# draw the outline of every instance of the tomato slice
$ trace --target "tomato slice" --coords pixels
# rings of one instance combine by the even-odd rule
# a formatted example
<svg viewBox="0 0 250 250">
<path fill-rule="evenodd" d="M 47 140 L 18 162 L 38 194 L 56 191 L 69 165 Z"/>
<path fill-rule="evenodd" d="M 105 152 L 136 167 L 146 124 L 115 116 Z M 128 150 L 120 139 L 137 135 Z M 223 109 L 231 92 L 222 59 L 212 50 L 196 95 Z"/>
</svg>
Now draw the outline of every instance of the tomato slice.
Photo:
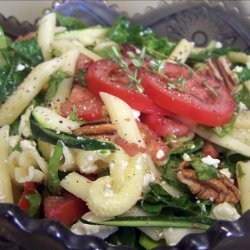
<svg viewBox="0 0 250 250">
<path fill-rule="evenodd" d="M 213 158 L 217 158 L 219 154 L 215 147 L 210 142 L 206 142 L 202 150 L 202 154 L 205 156 L 211 156 Z"/>
<path fill-rule="evenodd" d="M 229 122 L 233 114 L 235 107 L 235 102 L 231 94 L 225 85 L 225 84 L 209 77 L 193 71 L 186 67 L 181 65 L 168 63 L 165 66 L 163 74 L 165 75 L 164 79 L 148 72 L 144 71 L 142 75 L 142 81 L 141 83 L 145 90 L 145 92 L 155 103 L 164 108 L 165 108 L 174 113 L 184 116 L 197 122 L 209 126 L 221 126 Z"/>
<path fill-rule="evenodd" d="M 143 114 L 140 118 L 143 123 L 147 124 L 148 127 L 154 131 L 155 131 L 158 136 L 167 137 L 170 135 L 183 136 L 187 135 L 190 131 L 189 127 L 179 122 L 175 121 L 172 120 L 166 117 L 161 116 L 152 114 Z"/>
<path fill-rule="evenodd" d="M 24 189 L 20 199 L 18 202 L 18 206 L 26 213 L 28 214 L 30 207 L 30 203 L 28 199 L 27 200 L 26 195 L 35 194 L 37 192 L 37 188 L 35 183 L 33 182 L 28 182 L 24 183 Z"/>
<path fill-rule="evenodd" d="M 90 65 L 93 61 L 93 60 L 86 56 L 82 54 L 80 54 L 76 62 L 75 72 L 74 83 L 83 84 L 84 86 L 85 82 L 85 75 Z"/>
<path fill-rule="evenodd" d="M 129 79 L 127 75 L 120 69 L 119 65 L 107 59 L 102 59 L 91 64 L 87 72 L 86 77 L 87 84 L 90 91 L 96 95 L 99 95 L 99 92 L 106 92 L 110 94 L 114 95 L 120 98 L 130 105 L 134 109 L 138 110 L 145 113 L 166 114 L 168 112 L 155 104 L 153 102 L 147 95 L 143 93 L 138 92 L 135 87 L 128 87 Z"/>
<path fill-rule="evenodd" d="M 76 222 L 79 218 L 87 212 L 89 211 L 85 202 L 82 200 L 67 192 L 62 196 L 49 196 L 45 198 L 43 202 L 45 218 L 47 218 L 52 220 L 56 220 L 66 225 L 71 225 Z"/>
<path fill-rule="evenodd" d="M 98 97 L 92 94 L 88 89 L 77 84 L 76 86 L 75 84 L 70 95 L 69 100 L 61 105 L 61 114 L 65 117 L 69 116 L 74 109 L 75 108 L 77 115 L 78 119 L 82 119 L 85 121 L 90 121 L 102 119 L 105 116 L 104 105 L 100 97 Z"/>
<path fill-rule="evenodd" d="M 140 147 L 137 144 L 133 143 L 129 143 L 125 140 L 119 137 L 115 138 L 115 143 L 121 147 L 122 147 L 125 152 L 130 156 L 133 156 L 139 153 L 146 153 L 150 154 L 154 162 L 156 162 L 156 163 L 165 159 L 169 151 L 168 147 L 164 144 L 159 136 L 146 125 L 140 122 L 137 122 L 138 126 L 146 145 L 146 148 Z"/>
</svg>

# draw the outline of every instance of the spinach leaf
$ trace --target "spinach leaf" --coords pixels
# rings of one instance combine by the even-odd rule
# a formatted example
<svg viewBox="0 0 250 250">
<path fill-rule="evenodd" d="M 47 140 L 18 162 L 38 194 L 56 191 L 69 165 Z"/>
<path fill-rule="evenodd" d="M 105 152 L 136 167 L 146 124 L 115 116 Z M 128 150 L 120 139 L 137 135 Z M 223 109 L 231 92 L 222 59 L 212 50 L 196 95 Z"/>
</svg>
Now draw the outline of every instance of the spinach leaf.
<svg viewBox="0 0 250 250">
<path fill-rule="evenodd" d="M 164 180 L 170 185 L 185 193 L 190 194 L 190 192 L 186 185 L 178 181 L 177 176 L 177 169 L 179 165 L 183 160 L 179 157 L 171 156 L 165 166 L 163 166 L 163 171 L 161 176 L 163 180 Z"/>
<path fill-rule="evenodd" d="M 158 184 L 152 183 L 149 191 L 141 202 L 141 207 L 146 211 L 150 213 L 160 214 L 160 213 L 165 211 L 175 213 L 173 214 L 188 216 L 201 215 L 205 215 L 209 214 L 213 204 L 209 201 L 199 201 L 199 202 L 191 197 L 173 197 Z"/>
<path fill-rule="evenodd" d="M 219 136 L 219 137 L 223 137 L 229 134 L 233 128 L 234 126 L 234 124 L 236 117 L 234 114 L 233 116 L 229 123 L 226 124 L 221 127 L 216 127 L 212 128 L 212 131 L 216 133 L 215 134 Z"/>
<path fill-rule="evenodd" d="M 189 154 L 194 153 L 202 149 L 204 142 L 201 138 L 197 136 L 195 139 L 182 144 L 181 146 L 171 150 L 170 154 L 173 155 L 179 155 L 185 153 Z"/>
<path fill-rule="evenodd" d="M 11 46 L 11 48 L 15 51 L 17 55 L 21 56 L 31 67 L 33 67 L 43 62 L 43 59 L 40 47 L 39 46 L 36 38 L 34 37 L 27 39 L 22 41 L 13 43 Z"/>
<path fill-rule="evenodd" d="M 18 57 L 17 58 L 13 59 L 12 64 L 10 67 L 6 66 L 1 67 L 0 70 L 0 78 L 1 76 L 0 85 L 0 104 L 4 103 L 7 98 L 12 94 L 24 79 L 27 76 L 31 69 L 30 68 L 22 58 Z"/>
<path fill-rule="evenodd" d="M 240 83 L 242 83 L 250 79 L 250 69 L 249 69 L 246 67 L 245 66 L 241 72 L 237 72 L 237 75 Z"/>
<path fill-rule="evenodd" d="M 242 89 L 234 94 L 234 97 L 237 104 L 241 103 L 240 102 L 244 103 L 247 107 L 248 108 L 250 108 L 250 92 L 246 85 L 244 84 L 246 83 L 242 83 Z"/>
<path fill-rule="evenodd" d="M 145 47 L 148 53 L 152 55 L 157 59 L 163 59 L 167 57 L 171 53 L 175 46 L 176 45 L 172 43 L 165 37 L 159 37 L 149 28 L 145 29 L 142 25 L 131 25 L 130 21 L 125 17 L 120 17 L 112 26 L 107 34 L 107 37 L 114 41 L 118 43 L 127 44 L 132 44 L 140 48 Z"/>
<path fill-rule="evenodd" d="M 36 191 L 34 194 L 29 194 L 25 195 L 25 197 L 29 202 L 30 205 L 29 208 L 28 214 L 32 217 L 36 215 L 37 215 L 38 212 L 41 204 L 41 200 L 42 201 L 40 193 Z"/>
<path fill-rule="evenodd" d="M 18 130 L 20 121 L 20 117 L 19 117 L 10 125 L 10 129 L 9 133 L 12 137 L 12 135 L 17 135 L 18 134 Z"/>
<path fill-rule="evenodd" d="M 136 230 L 135 228 L 125 227 L 121 227 L 123 228 L 119 228 L 119 230 L 110 236 L 106 239 L 107 242 L 113 245 L 120 246 L 126 246 L 135 247 L 136 245 Z"/>
<path fill-rule="evenodd" d="M 48 88 L 44 99 L 45 103 L 48 103 L 55 95 L 57 91 L 59 85 L 62 81 L 63 80 L 67 77 L 65 73 L 65 72 L 59 70 L 50 77 L 49 86 Z"/>
<path fill-rule="evenodd" d="M 198 158 L 193 158 L 191 162 L 192 167 L 194 168 L 196 173 L 199 180 L 207 180 L 211 179 L 218 178 L 218 174 L 216 169 L 212 166 L 208 165 L 204 163 Z"/>
<path fill-rule="evenodd" d="M 59 25 L 67 28 L 67 30 L 75 30 L 82 29 L 87 27 L 88 26 L 84 23 L 78 18 L 70 16 L 65 16 L 56 11 L 56 18 Z"/>
<path fill-rule="evenodd" d="M 59 194 L 61 193 L 61 189 L 59 176 L 58 171 L 59 173 L 59 167 L 60 161 L 63 155 L 63 145 L 61 141 L 58 141 L 57 143 L 53 154 L 49 161 L 48 167 L 47 184 L 48 190 L 53 194 Z"/>
<path fill-rule="evenodd" d="M 8 47 L 9 46 L 11 42 L 10 38 L 5 35 L 3 30 L 1 26 L 0 28 L 0 49 L 4 49 Z"/>
</svg>

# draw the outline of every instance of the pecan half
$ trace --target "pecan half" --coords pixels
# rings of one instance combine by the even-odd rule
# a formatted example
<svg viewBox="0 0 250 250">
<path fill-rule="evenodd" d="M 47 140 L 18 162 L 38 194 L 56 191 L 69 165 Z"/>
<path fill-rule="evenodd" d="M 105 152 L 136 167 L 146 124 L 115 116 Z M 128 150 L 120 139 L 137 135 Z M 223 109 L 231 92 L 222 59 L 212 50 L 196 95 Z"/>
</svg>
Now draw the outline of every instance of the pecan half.
<svg viewBox="0 0 250 250">
<path fill-rule="evenodd" d="M 208 66 L 208 71 L 209 75 L 210 75 L 219 81 L 223 82 L 227 85 L 230 90 L 233 90 L 238 83 L 238 80 L 236 76 L 232 70 L 230 69 L 231 65 L 231 63 L 227 57 L 226 56 L 222 56 L 214 60 L 209 59 L 207 64 Z"/>
<path fill-rule="evenodd" d="M 240 198 L 240 194 L 238 188 L 235 186 L 233 184 L 226 176 L 220 173 L 219 174 L 219 179 L 212 179 L 203 181 L 199 180 L 194 170 L 190 168 L 191 169 L 183 169 L 179 171 L 178 170 L 177 176 L 178 180 L 182 183 L 186 184 L 192 193 L 202 200 L 211 200 L 217 203 L 229 202 L 230 203 L 238 203 Z"/>
<path fill-rule="evenodd" d="M 115 125 L 110 123 L 98 123 L 96 124 L 85 124 L 83 125 L 79 128 L 73 131 L 73 134 L 77 136 L 81 136 L 85 135 L 89 136 L 94 135 L 111 135 L 115 133 L 116 133 L 117 130 Z"/>
</svg>

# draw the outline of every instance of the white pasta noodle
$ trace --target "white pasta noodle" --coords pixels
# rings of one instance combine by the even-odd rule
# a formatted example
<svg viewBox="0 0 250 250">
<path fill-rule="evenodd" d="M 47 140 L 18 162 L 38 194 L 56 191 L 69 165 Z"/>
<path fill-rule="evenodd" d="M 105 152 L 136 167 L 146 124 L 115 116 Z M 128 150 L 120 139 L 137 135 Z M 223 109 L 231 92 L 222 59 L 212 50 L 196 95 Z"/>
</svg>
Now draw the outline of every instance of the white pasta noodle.
<svg viewBox="0 0 250 250">
<path fill-rule="evenodd" d="M 64 162 L 59 167 L 60 170 L 63 171 L 72 171 L 76 170 L 76 166 L 73 152 L 68 147 L 63 144 L 63 154 Z"/>
<path fill-rule="evenodd" d="M 61 40 L 57 40 L 53 42 L 53 48 L 56 52 L 63 53 L 64 53 L 69 50 L 73 49 L 77 49 L 79 52 L 95 61 L 100 60 L 101 58 L 100 56 L 84 47 L 84 45 L 83 45 L 77 41 L 73 40 L 72 41 L 70 40 L 63 39 Z"/>
<path fill-rule="evenodd" d="M 100 95 L 111 118 L 112 123 L 116 125 L 118 135 L 125 140 L 130 143 L 135 143 L 141 147 L 145 147 L 145 144 L 138 127 L 135 120 L 131 109 L 128 105 L 128 104 L 123 101 L 119 98 L 115 96 L 105 93 L 101 92 Z"/>
<path fill-rule="evenodd" d="M 63 71 L 68 72 L 73 75 L 74 71 L 75 63 L 79 54 L 79 52 L 75 50 L 70 50 L 62 55 L 61 57 L 52 59 L 52 60 L 42 63 L 35 67 L 19 86 L 15 92 L 10 96 L 4 104 L 0 106 L 0 126 L 10 124 L 15 121 L 15 120 L 23 111 L 29 104 L 38 93 L 39 93 L 49 80 L 51 75 L 61 68 Z"/>
<path fill-rule="evenodd" d="M 54 97 L 53 96 L 49 103 L 51 109 L 59 113 L 60 111 L 61 104 L 66 101 L 67 101 L 71 91 L 73 79 L 72 77 L 64 79 L 59 85 L 58 88 Z"/>
<path fill-rule="evenodd" d="M 237 134 L 239 136 L 241 135 L 235 130 L 234 136 L 233 136 L 230 134 L 223 136 L 225 137 L 220 137 L 218 136 L 213 132 L 207 129 L 200 126 L 196 127 L 198 128 L 194 128 L 194 132 L 200 136 L 214 143 L 223 147 L 231 150 L 237 152 L 246 156 L 250 156 L 250 145 L 247 144 L 237 138 Z"/>
<path fill-rule="evenodd" d="M 32 134 L 30 126 L 29 120 L 31 113 L 32 112 L 34 108 L 33 105 L 30 105 L 26 110 L 24 114 L 22 115 L 21 116 L 21 117 L 18 129 L 18 133 L 19 135 L 24 137 L 27 138 L 31 136 L 32 136 Z"/>
<path fill-rule="evenodd" d="M 115 192 L 112 187 L 113 178 L 113 176 L 107 176 L 99 178 L 95 181 L 91 183 L 87 200 L 88 208 L 96 214 L 103 217 L 110 216 L 116 216 L 121 214 L 125 212 L 129 209 L 136 204 L 136 202 L 140 199 L 143 187 L 143 179 L 145 172 L 146 166 L 142 155 L 137 155 L 130 160 L 127 168 L 125 180 L 119 191 Z"/>
<path fill-rule="evenodd" d="M 8 153 L 9 147 L 9 141 L 8 143 L 9 135 L 9 126 L 5 126 L 1 128 L 0 129 L 0 202 L 14 203 L 13 202 L 13 196 L 12 191 L 11 180 L 9 172 L 7 168 L 7 164 L 6 164 L 9 152 Z"/>
<path fill-rule="evenodd" d="M 190 54 L 194 45 L 190 42 L 185 39 L 180 40 L 180 41 L 172 52 L 167 60 L 168 61 L 173 62 L 171 61 L 176 62 L 185 63 L 185 62 Z"/>
<path fill-rule="evenodd" d="M 141 134 L 134 117 L 132 110 L 128 105 L 128 104 L 123 101 L 119 98 L 115 96 L 101 92 L 100 95 L 111 118 L 112 123 L 116 124 L 118 135 L 130 143 L 136 143 L 138 146 L 145 147 L 145 144 Z M 146 171 L 154 175 L 157 182 L 160 181 L 160 173 L 156 168 L 150 156 L 145 154 L 145 161 L 147 165 Z M 164 182 L 165 183 L 160 183 L 164 189 L 174 196 L 179 196 L 183 194 L 178 190 Z"/>
<path fill-rule="evenodd" d="M 91 173 L 95 173 L 99 172 L 99 168 L 96 163 L 99 160 L 101 160 L 107 162 L 110 160 L 108 158 L 110 153 L 109 152 L 105 154 L 104 154 L 99 151 L 89 151 L 79 150 L 75 150 L 75 161 L 78 168 L 81 173 L 89 174 Z"/>
<path fill-rule="evenodd" d="M 7 124 L 11 124 L 23 111 L 29 104 L 33 99 L 41 90 L 49 80 L 50 76 L 58 70 L 61 66 L 63 62 L 61 58 L 56 58 L 49 61 L 43 63 L 34 68 L 31 72 L 24 80 L 19 86 L 15 92 L 10 96 L 4 104 L 0 106 L 0 126 Z"/>
<path fill-rule="evenodd" d="M 52 43 L 54 39 L 55 30 L 56 24 L 56 14 L 54 13 L 50 13 L 42 18 L 40 21 L 38 29 L 37 37 L 38 43 L 41 48 L 43 56 L 45 60 L 49 60 L 51 58 L 52 54 Z"/>
<path fill-rule="evenodd" d="M 238 185 L 240 192 L 240 201 L 243 213 L 250 209 L 250 161 L 246 161 L 248 162 L 238 162 L 236 167 L 237 179 Z"/>
<path fill-rule="evenodd" d="M 85 201 L 87 201 L 89 189 L 91 184 L 91 181 L 85 177 L 75 172 L 72 172 L 66 176 L 60 183 L 60 184 L 64 189 L 73 194 L 77 197 L 82 199 Z"/>
<path fill-rule="evenodd" d="M 47 173 L 48 167 L 47 163 L 43 157 L 41 157 L 35 147 L 30 143 L 29 142 L 31 141 L 23 141 L 19 144 L 21 144 L 22 152 L 15 151 L 10 154 L 8 158 L 8 165 L 12 174 L 12 179 L 18 183 L 24 183 L 28 181 L 32 181 L 42 183 L 45 178 Z"/>
</svg>

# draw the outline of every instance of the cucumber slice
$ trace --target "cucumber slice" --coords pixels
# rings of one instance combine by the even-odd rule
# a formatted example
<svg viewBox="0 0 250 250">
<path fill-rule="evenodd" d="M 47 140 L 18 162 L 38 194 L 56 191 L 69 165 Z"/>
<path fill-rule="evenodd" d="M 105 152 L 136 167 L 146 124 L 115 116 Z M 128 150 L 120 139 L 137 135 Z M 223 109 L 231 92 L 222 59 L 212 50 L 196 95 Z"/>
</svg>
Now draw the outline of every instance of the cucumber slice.
<svg viewBox="0 0 250 250">
<path fill-rule="evenodd" d="M 108 28 L 106 28 L 99 26 L 94 26 L 94 27 L 82 29 L 83 30 L 75 30 L 63 32 L 55 35 L 55 38 L 56 40 L 61 39 L 70 39 L 77 40 L 83 44 L 85 46 L 90 46 L 95 45 L 96 42 L 105 37 L 106 34 L 108 30 Z"/>
<path fill-rule="evenodd" d="M 80 123 L 73 121 L 72 121 L 61 116 L 54 111 L 44 107 L 38 106 L 33 110 L 32 114 L 37 122 L 44 128 L 52 129 L 53 130 L 67 133 L 71 134 L 72 132 L 72 130 L 74 130 L 80 127 Z"/>
<path fill-rule="evenodd" d="M 70 148 L 75 148 L 82 149 L 87 151 L 91 151 L 104 149 L 111 150 L 116 150 L 116 148 L 112 143 L 104 141 L 101 141 L 94 139 L 86 137 L 81 137 L 72 135 L 62 132 L 58 133 L 57 131 L 42 127 L 32 114 L 30 118 L 30 123 L 32 134 L 37 140 L 45 141 L 55 145 L 59 139 L 61 141 Z"/>
<path fill-rule="evenodd" d="M 85 219 L 80 219 L 80 221 L 86 224 L 95 225 L 115 226 L 124 227 L 165 227 L 182 228 L 186 228 L 201 229 L 205 230 L 207 229 L 212 225 L 216 223 L 216 220 L 206 217 L 197 217 L 199 216 L 191 217 L 181 217 L 159 216 L 139 216 L 137 217 L 116 217 L 116 218 L 105 221 L 101 221 L 96 222 L 84 220 Z"/>
</svg>

